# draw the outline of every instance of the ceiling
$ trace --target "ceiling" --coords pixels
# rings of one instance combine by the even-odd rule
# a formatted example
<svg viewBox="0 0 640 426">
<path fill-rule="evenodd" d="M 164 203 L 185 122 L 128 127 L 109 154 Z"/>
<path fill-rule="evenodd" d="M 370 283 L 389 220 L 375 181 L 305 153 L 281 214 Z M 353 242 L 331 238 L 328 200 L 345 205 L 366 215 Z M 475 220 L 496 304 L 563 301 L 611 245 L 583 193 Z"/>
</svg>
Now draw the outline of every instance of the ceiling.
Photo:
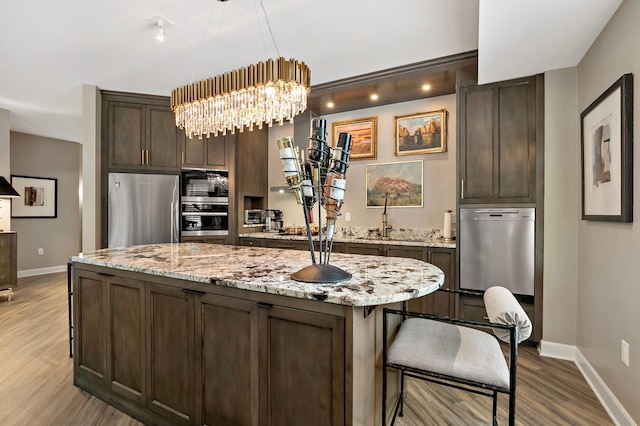
<svg viewBox="0 0 640 426">
<path fill-rule="evenodd" d="M 481 83 L 508 79 L 576 65 L 623 0 L 399 0 L 392 2 L 385 0 L 323 0 L 232 0 L 225 2 L 210 0 L 96 0 L 18 1 L 0 0 L 0 108 L 10 110 L 10 130 L 77 142 L 82 140 L 82 85 L 94 85 L 102 89 L 169 96 L 172 88 L 273 57 L 295 58 L 306 62 L 311 70 L 312 88 L 329 88 L 332 82 L 478 49 L 478 78 Z M 156 41 L 153 17 L 159 15 L 169 20 L 164 43 Z"/>
</svg>

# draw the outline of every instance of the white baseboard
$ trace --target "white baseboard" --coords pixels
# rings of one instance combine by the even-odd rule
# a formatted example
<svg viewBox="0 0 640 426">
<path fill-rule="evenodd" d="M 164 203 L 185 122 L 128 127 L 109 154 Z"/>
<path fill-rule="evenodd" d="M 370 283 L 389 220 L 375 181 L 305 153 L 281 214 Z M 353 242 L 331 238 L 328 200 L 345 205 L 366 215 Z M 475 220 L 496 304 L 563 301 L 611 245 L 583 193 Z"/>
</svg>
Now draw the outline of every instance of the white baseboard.
<svg viewBox="0 0 640 426">
<path fill-rule="evenodd" d="M 627 412 L 581 352 L 576 346 L 547 342 L 541 340 L 539 347 L 539 352 L 541 356 L 565 360 L 573 361 L 576 365 L 600 402 L 614 423 L 621 426 L 638 426 Z"/>
<path fill-rule="evenodd" d="M 576 358 L 575 354 L 577 349 L 575 346 L 570 345 L 562 344 L 541 340 L 539 346 L 539 352 L 541 356 L 558 359 L 567 360 L 575 362 Z"/>
<path fill-rule="evenodd" d="M 43 268 L 34 269 L 18 271 L 18 278 L 24 277 L 28 277 L 42 275 L 53 273 L 64 272 L 67 270 L 67 265 L 56 266 Z"/>
</svg>

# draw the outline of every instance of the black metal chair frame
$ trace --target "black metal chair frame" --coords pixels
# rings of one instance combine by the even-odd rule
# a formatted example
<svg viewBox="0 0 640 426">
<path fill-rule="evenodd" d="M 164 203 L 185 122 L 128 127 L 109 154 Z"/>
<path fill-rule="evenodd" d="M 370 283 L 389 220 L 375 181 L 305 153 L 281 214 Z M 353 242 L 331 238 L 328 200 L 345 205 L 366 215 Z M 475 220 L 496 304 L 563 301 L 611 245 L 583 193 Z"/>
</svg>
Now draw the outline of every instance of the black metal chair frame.
<svg viewBox="0 0 640 426">
<path fill-rule="evenodd" d="M 497 425 L 497 407 L 498 393 L 503 393 L 509 395 L 509 426 L 515 425 L 516 405 L 516 378 L 518 335 L 518 327 L 514 325 L 507 325 L 488 322 L 472 321 L 406 311 L 406 302 L 403 310 L 383 308 L 383 366 L 382 425 L 386 426 L 387 412 L 386 408 L 387 390 L 387 368 L 393 368 L 400 371 L 401 376 L 400 393 L 394 405 L 393 414 L 390 425 L 393 425 L 397 416 L 403 416 L 403 410 L 405 391 L 405 381 L 407 376 L 490 397 L 493 399 L 493 425 Z M 431 372 L 394 364 L 388 362 L 388 333 L 387 328 L 389 315 L 399 315 L 403 317 L 402 322 L 409 317 L 423 318 L 460 325 L 492 329 L 496 328 L 508 330 L 510 335 L 509 348 L 509 373 L 510 385 L 509 389 Z"/>
</svg>

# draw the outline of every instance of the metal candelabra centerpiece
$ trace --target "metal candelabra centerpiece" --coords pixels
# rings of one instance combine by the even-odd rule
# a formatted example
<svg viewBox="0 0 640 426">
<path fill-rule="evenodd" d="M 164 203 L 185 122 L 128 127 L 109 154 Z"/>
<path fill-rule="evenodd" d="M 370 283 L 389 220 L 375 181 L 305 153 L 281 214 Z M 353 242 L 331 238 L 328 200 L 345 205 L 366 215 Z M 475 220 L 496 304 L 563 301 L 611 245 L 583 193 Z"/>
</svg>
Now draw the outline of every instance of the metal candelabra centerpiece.
<svg viewBox="0 0 640 426">
<path fill-rule="evenodd" d="M 335 149 L 326 144 L 326 119 L 314 119 L 309 140 L 307 162 L 302 156 L 291 137 L 282 138 L 277 141 L 285 178 L 290 188 L 294 190 L 298 204 L 302 205 L 312 264 L 292 274 L 291 278 L 298 281 L 317 283 L 331 283 L 340 282 L 351 278 L 351 274 L 339 268 L 329 264 L 333 243 L 335 224 L 344 200 L 345 178 L 352 144 L 351 134 L 342 132 L 338 134 L 338 139 Z M 313 208 L 317 201 L 318 216 L 318 255 L 317 259 L 310 224 L 313 223 Z M 326 232 L 322 228 L 322 207 L 326 212 Z"/>
</svg>

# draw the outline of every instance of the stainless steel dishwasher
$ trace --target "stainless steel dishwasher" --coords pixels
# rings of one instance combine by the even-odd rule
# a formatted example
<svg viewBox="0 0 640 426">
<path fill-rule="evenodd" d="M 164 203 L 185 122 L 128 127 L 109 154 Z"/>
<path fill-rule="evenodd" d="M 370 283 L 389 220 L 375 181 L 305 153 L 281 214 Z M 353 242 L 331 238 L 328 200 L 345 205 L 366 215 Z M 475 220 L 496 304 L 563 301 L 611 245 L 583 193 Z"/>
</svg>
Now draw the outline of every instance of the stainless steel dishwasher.
<svg viewBox="0 0 640 426">
<path fill-rule="evenodd" d="M 460 210 L 459 224 L 460 268 L 460 289 L 484 290 L 496 284 L 510 289 L 512 293 L 522 295 L 534 295 L 535 223 L 535 208 L 465 208 Z"/>
</svg>

